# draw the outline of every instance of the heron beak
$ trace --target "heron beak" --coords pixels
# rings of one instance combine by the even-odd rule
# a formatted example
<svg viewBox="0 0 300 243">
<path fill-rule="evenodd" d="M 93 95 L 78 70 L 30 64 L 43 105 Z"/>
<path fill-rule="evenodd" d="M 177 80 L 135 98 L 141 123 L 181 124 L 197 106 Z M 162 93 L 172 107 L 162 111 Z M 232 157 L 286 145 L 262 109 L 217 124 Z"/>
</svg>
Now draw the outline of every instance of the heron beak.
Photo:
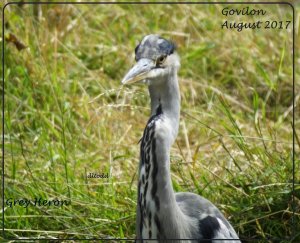
<svg viewBox="0 0 300 243">
<path fill-rule="evenodd" d="M 155 63 L 150 59 L 142 58 L 144 59 L 140 59 L 129 71 L 125 76 L 122 81 L 122 84 L 130 84 L 147 79 L 149 77 L 149 73 L 154 67 L 155 69 Z"/>
</svg>

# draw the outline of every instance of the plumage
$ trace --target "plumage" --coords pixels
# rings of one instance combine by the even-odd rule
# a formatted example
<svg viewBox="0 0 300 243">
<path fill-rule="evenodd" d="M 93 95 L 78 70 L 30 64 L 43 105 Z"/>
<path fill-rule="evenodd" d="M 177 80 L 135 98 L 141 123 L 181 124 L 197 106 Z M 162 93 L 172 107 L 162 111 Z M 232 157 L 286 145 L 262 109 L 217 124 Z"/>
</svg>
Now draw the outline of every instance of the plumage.
<svg viewBox="0 0 300 243">
<path fill-rule="evenodd" d="M 179 129 L 180 107 L 180 95 L 177 74 L 180 64 L 175 45 L 171 42 L 157 35 L 149 35 L 144 37 L 140 43 L 135 49 L 135 56 L 137 63 L 125 76 L 122 81 L 123 85 L 142 81 L 147 83 L 151 100 L 151 114 L 144 131 L 140 146 L 140 157 L 137 210 L 136 229 L 136 234 L 137 242 L 146 242 L 151 239 L 149 242 L 203 242 L 203 239 L 209 239 L 204 242 L 240 242 L 236 233 L 233 228 L 220 211 L 210 202 L 206 199 L 198 195 L 189 192 L 177 193 L 173 191 L 170 170 L 170 149 L 176 138 Z M 219 241 L 216 239 L 229 239 L 226 241 Z"/>
</svg>

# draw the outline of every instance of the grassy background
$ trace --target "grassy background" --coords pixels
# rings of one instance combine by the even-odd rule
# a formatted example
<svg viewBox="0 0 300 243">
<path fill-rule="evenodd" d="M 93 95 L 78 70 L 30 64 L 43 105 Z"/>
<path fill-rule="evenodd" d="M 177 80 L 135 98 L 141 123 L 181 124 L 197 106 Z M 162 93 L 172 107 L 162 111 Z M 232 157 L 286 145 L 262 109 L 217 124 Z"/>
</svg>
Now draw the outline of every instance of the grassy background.
<svg viewBox="0 0 300 243">
<path fill-rule="evenodd" d="M 71 205 L 62 208 L 50 207 L 5 207 L 5 219 L 6 237 L 17 238 L 87 239 L 96 237 L 111 238 L 134 238 L 139 141 L 150 112 L 147 88 L 143 85 L 121 87 L 120 80 L 134 62 L 133 49 L 145 34 L 157 33 L 176 42 L 181 59 L 180 82 L 182 105 L 180 132 L 171 152 L 171 165 L 173 186 L 176 191 L 190 191 L 206 197 L 219 207 L 234 226 L 241 238 L 258 239 L 263 242 L 268 238 L 281 238 L 290 237 L 292 233 L 291 218 L 292 214 L 291 193 L 292 171 L 292 27 L 287 30 L 247 30 L 240 32 L 219 28 L 223 21 L 292 20 L 292 12 L 289 6 L 272 6 L 252 5 L 258 9 L 262 8 L 268 12 L 264 17 L 226 17 L 220 14 L 225 5 L 47 5 L 41 6 L 11 5 L 5 8 L 5 122 L 4 126 L 5 158 L 5 198 L 26 198 L 31 200 L 35 198 L 71 200 Z M 296 167 L 295 224 L 296 234 L 294 240 L 299 239 L 300 196 L 299 175 L 299 152 L 295 156 Z M 299 106 L 296 107 L 295 129 L 297 136 L 295 148 L 299 151 L 300 124 Z M 109 173 L 110 179 L 86 179 L 88 172 Z M 295 100 L 298 106 L 300 95 L 299 68 L 296 72 Z M 296 45 L 299 46 L 299 13 L 296 19 Z M 296 52 L 295 63 L 297 67 L 300 63 L 300 52 Z M 17 41 L 13 39 L 10 34 L 15 34 Z M 233 8 L 243 8 L 241 4 Z"/>
</svg>

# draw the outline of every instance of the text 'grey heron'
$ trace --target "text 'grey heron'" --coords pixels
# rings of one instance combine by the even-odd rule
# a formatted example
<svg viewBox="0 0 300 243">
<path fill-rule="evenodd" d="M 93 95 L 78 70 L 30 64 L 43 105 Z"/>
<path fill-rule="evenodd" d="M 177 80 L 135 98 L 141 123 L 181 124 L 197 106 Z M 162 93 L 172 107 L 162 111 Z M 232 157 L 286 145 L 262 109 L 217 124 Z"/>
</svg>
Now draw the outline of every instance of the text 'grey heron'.
<svg viewBox="0 0 300 243">
<path fill-rule="evenodd" d="M 180 112 L 180 94 L 177 76 L 177 72 L 180 66 L 180 61 L 175 49 L 175 45 L 167 40 L 157 35 L 149 35 L 144 37 L 140 44 L 135 48 L 135 56 L 137 63 L 126 75 L 121 82 L 127 84 L 143 81 L 148 84 L 151 101 L 151 116 L 145 128 L 141 143 L 139 174 L 136 231 L 137 242 L 187 242 L 239 242 L 238 236 L 233 228 L 216 206 L 201 196 L 191 193 L 186 192 L 182 193 L 174 193 L 172 186 L 170 170 L 170 149 L 178 133 Z M 228 239 L 228 241 L 223 241 L 220 239 Z"/>
</svg>

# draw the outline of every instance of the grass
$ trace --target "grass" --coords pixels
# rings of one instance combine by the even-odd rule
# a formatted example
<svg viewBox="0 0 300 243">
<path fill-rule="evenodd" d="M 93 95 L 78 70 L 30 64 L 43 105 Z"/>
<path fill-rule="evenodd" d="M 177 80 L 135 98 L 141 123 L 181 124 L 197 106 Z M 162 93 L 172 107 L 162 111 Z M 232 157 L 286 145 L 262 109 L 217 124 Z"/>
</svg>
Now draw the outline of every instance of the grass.
<svg viewBox="0 0 300 243">
<path fill-rule="evenodd" d="M 222 5 L 45 5 L 38 7 L 27 5 L 11 5 L 5 8 L 5 99 L 4 110 L 5 180 L 5 198 L 50 199 L 71 200 L 71 205 L 61 207 L 5 207 L 5 236 L 16 239 L 28 238 L 77 239 L 106 238 L 135 238 L 135 217 L 139 147 L 138 143 L 149 114 L 149 99 L 145 85 L 123 87 L 119 81 L 134 62 L 133 51 L 139 40 L 146 34 L 158 33 L 176 42 L 181 59 L 180 82 L 182 105 L 180 132 L 171 152 L 171 168 L 174 191 L 190 191 L 206 197 L 217 205 L 234 226 L 241 238 L 254 239 L 263 242 L 270 238 L 299 240 L 300 193 L 299 176 L 299 139 L 296 139 L 295 170 L 295 222 L 296 235 L 292 236 L 292 55 L 292 30 L 247 30 L 240 32 L 229 30 L 221 30 L 220 25 L 227 18 L 221 15 Z M 267 10 L 267 15 L 262 17 L 228 17 L 230 21 L 283 20 L 293 20 L 290 6 L 271 6 L 253 5 Z M 295 104 L 298 105 L 300 95 L 299 70 L 295 72 Z M 87 179 L 88 172 L 109 173 L 109 179 Z M 300 138 L 299 106 L 295 107 L 295 133 Z M 19 50 L 9 34 L 14 34 L 19 42 L 28 48 Z M 299 43 L 299 16 L 296 20 L 296 42 Z M 300 59 L 298 50 L 295 57 L 296 67 Z"/>
</svg>

